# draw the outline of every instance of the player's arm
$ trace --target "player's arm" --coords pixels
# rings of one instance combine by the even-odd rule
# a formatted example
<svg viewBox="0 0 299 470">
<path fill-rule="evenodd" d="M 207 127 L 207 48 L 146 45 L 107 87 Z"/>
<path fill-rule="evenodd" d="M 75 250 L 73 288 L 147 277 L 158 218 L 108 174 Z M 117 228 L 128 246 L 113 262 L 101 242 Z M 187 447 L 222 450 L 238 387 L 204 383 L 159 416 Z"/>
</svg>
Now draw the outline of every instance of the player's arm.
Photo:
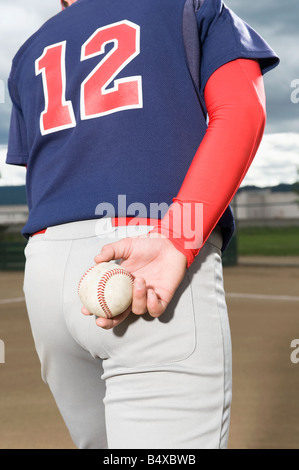
<svg viewBox="0 0 299 470">
<path fill-rule="evenodd" d="M 152 231 L 168 234 L 175 247 L 185 254 L 189 267 L 207 239 L 235 194 L 251 164 L 258 148 L 263 134 L 266 118 L 265 92 L 260 67 L 257 61 L 242 59 L 231 62 L 221 67 L 210 77 L 205 88 L 205 100 L 209 117 L 209 124 L 205 137 L 200 145 L 184 180 L 180 190 L 172 206 L 162 221 L 161 228 L 157 227 Z M 203 215 L 203 222 L 199 228 L 196 219 L 196 207 L 202 203 Z M 179 235 L 173 232 L 170 227 L 177 227 L 181 228 Z M 191 241 L 194 249 L 185 249 Z M 193 233 L 196 228 L 198 233 Z"/>
<path fill-rule="evenodd" d="M 251 163 L 261 140 L 265 124 L 265 99 L 262 76 L 258 63 L 250 60 L 236 60 L 221 67 L 210 77 L 205 88 L 205 96 L 209 119 L 208 130 L 194 157 L 174 204 L 182 204 L 189 201 L 203 203 L 203 241 L 206 240 L 237 190 Z M 190 265 L 202 245 L 192 250 L 185 250 L 185 241 L 190 238 L 152 238 L 161 228 L 156 228 L 146 237 L 126 238 L 114 243 L 105 245 L 99 255 L 94 258 L 98 262 L 124 258 L 123 266 L 135 276 L 132 310 L 135 314 L 142 314 L 148 311 L 151 316 L 158 317 L 165 311 L 185 273 L 187 264 Z M 123 314 L 112 319 L 96 319 L 98 326 L 109 329 L 117 325 L 129 314 L 129 310 Z M 162 235 L 164 227 L 168 236 L 168 218 L 177 215 L 172 206 L 162 221 Z M 201 233 L 196 233 L 197 238 L 201 239 Z M 89 314 L 84 308 L 82 313 Z"/>
</svg>

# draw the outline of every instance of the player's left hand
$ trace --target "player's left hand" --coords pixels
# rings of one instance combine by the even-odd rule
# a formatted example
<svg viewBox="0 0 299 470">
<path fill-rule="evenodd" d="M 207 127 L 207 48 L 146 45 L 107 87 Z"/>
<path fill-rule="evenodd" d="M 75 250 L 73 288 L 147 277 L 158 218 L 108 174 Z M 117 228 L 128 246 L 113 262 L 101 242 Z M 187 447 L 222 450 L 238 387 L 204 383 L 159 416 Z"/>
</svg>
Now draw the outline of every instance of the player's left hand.
<svg viewBox="0 0 299 470">
<path fill-rule="evenodd" d="M 186 257 L 178 250 L 174 246 L 170 240 L 162 236 L 156 235 L 152 238 L 150 234 L 145 236 L 129 237 L 104 246 L 101 251 L 95 258 L 95 263 L 107 262 L 111 260 L 122 259 L 121 265 L 131 273 L 134 277 L 133 296 L 132 305 L 123 313 L 113 318 L 109 319 L 99 317 L 95 320 L 97 325 L 105 329 L 110 329 L 118 325 L 132 312 L 137 315 L 141 315 L 147 312 L 153 317 L 158 317 L 163 314 L 185 274 L 186 270 Z M 86 315 L 90 315 L 89 311 L 83 306 L 82 313 Z"/>
</svg>

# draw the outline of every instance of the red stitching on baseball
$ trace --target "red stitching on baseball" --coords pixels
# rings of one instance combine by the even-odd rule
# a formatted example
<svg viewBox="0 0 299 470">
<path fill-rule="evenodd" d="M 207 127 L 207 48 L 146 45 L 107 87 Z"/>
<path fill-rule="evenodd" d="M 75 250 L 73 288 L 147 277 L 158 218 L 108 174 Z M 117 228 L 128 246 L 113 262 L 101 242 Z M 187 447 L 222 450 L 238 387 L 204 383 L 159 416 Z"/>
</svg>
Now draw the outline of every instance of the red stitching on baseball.
<svg viewBox="0 0 299 470">
<path fill-rule="evenodd" d="M 79 294 L 80 288 L 81 286 L 83 281 L 87 275 L 89 273 L 97 266 L 95 265 L 91 267 L 83 274 L 83 275 L 80 280 L 78 286 L 78 292 Z"/>
<path fill-rule="evenodd" d="M 106 302 L 104 293 L 106 285 L 109 279 L 111 279 L 114 275 L 121 274 L 126 275 L 131 281 L 133 285 L 134 277 L 127 271 L 119 267 L 120 268 L 115 268 L 108 271 L 104 273 L 98 284 L 97 295 L 99 303 L 107 318 L 112 318 L 113 316 Z"/>
</svg>

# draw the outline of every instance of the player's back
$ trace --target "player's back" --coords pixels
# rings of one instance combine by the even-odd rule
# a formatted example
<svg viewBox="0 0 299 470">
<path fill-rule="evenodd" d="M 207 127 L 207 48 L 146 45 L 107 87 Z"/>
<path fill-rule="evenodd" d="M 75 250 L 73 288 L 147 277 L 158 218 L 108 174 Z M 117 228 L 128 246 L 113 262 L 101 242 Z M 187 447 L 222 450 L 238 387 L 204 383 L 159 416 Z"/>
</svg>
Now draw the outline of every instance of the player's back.
<svg viewBox="0 0 299 470">
<path fill-rule="evenodd" d="M 170 204 L 180 185 L 206 129 L 205 119 L 198 101 L 186 58 L 182 28 L 185 0 L 79 0 L 73 5 L 49 20 L 38 32 L 29 39 L 16 56 L 11 77 L 11 88 L 16 87 L 20 96 L 26 131 L 26 144 L 28 151 L 28 203 L 35 220 L 43 218 L 42 213 L 59 202 L 59 209 L 50 222 L 55 224 L 79 218 L 92 218 L 97 204 L 106 200 L 116 207 L 118 194 L 127 195 L 127 206 L 139 200 L 147 207 L 153 202 Z M 29 233 L 36 228 L 29 222 L 26 229 Z"/>
</svg>

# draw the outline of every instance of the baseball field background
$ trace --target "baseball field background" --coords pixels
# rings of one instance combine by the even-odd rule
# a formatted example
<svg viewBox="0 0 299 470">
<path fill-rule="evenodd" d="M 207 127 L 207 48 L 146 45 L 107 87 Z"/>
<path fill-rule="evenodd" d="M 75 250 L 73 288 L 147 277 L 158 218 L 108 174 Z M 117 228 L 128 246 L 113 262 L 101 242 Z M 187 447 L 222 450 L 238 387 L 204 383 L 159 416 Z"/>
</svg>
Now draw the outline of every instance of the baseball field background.
<svg viewBox="0 0 299 470">
<path fill-rule="evenodd" d="M 233 350 L 233 399 L 229 445 L 229 449 L 299 449 L 299 404 L 298 400 L 299 374 L 299 227 L 288 229 L 246 229 L 238 231 L 238 237 L 224 260 L 224 276 L 231 329 Z M 35 350 L 23 296 L 23 269 L 0 270 L 0 333 L 2 357 L 0 364 L 0 449 L 75 449 L 47 386 L 41 380 L 39 363 Z"/>
</svg>

